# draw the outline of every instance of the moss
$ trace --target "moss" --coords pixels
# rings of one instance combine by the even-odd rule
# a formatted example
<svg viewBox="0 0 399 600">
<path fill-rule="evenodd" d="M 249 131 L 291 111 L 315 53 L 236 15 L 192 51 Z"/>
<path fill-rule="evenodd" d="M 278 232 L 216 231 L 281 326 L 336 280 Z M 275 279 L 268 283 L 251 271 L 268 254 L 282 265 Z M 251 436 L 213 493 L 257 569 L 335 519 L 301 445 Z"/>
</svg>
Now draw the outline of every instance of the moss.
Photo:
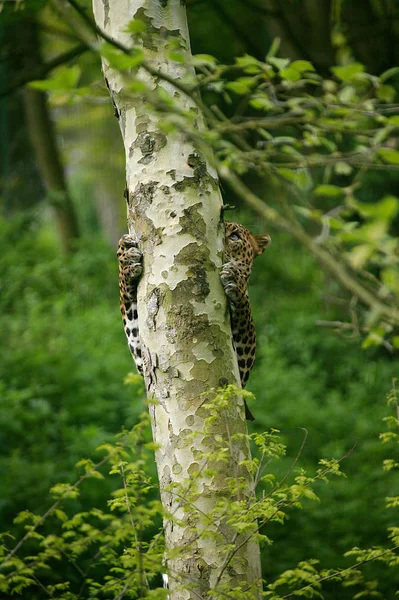
<svg viewBox="0 0 399 600">
<path fill-rule="evenodd" d="M 197 153 L 193 153 L 189 155 L 187 162 L 190 167 L 194 170 L 194 175 L 199 180 L 207 174 L 207 170 L 206 163 L 201 156 Z"/>
<path fill-rule="evenodd" d="M 203 360 L 197 360 L 196 362 L 190 371 L 190 375 L 194 377 L 197 380 L 205 382 L 208 380 L 209 374 L 209 364 L 207 361 Z"/>
<path fill-rule="evenodd" d="M 146 27 L 145 31 L 142 35 L 142 42 L 144 47 L 150 50 L 157 51 L 156 37 L 159 33 L 159 28 L 154 27 L 151 18 L 146 15 L 144 7 L 140 7 L 136 12 L 133 17 L 133 19 L 141 21 L 145 23 Z"/>
<path fill-rule="evenodd" d="M 201 167 L 196 170 L 194 176 L 190 177 L 183 177 L 183 179 L 175 183 L 173 187 L 180 192 L 184 192 L 188 188 L 193 187 L 198 190 L 198 187 L 201 186 L 206 189 L 208 185 L 213 189 L 218 189 L 219 185 L 217 180 L 210 176 L 208 172 Z"/>
<path fill-rule="evenodd" d="M 180 283 L 177 287 L 183 295 L 190 294 L 194 295 L 198 301 L 204 301 L 209 294 L 208 272 L 209 268 L 213 266 L 209 259 L 209 250 L 203 246 L 200 246 L 196 243 L 190 243 L 183 248 L 175 258 L 175 264 L 186 265 L 190 268 L 187 272 L 187 280 Z"/>
<path fill-rule="evenodd" d="M 184 245 L 175 258 L 175 265 L 182 265 L 191 266 L 199 261 L 203 262 L 202 257 L 207 258 L 203 255 L 207 254 L 209 257 L 209 250 L 206 248 L 204 252 L 204 246 L 194 242 Z"/>
<path fill-rule="evenodd" d="M 204 220 L 202 216 L 198 210 L 203 206 L 200 202 L 184 209 L 182 218 L 180 216 L 179 222 L 182 228 L 181 233 L 190 233 L 194 237 L 198 239 L 205 240 L 206 238 L 206 225 Z"/>
</svg>

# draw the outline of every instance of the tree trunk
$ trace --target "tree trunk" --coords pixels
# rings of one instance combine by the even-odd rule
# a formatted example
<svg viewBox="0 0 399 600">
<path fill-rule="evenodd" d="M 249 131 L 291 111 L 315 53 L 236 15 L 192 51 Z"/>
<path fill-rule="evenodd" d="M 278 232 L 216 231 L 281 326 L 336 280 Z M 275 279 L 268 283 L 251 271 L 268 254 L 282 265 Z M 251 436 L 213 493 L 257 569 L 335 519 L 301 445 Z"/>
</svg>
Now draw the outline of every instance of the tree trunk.
<svg viewBox="0 0 399 600">
<path fill-rule="evenodd" d="M 74 207 L 68 190 L 59 149 L 57 143 L 54 125 L 51 119 L 46 93 L 26 87 L 24 91 L 24 104 L 29 136 L 36 155 L 37 164 L 48 192 L 50 202 L 53 206 L 60 241 L 64 252 L 69 254 L 72 250 L 73 240 L 79 237 L 78 223 Z M 24 59 L 24 65 L 27 72 L 32 71 L 42 63 L 36 21 L 29 19 L 24 24 L 22 30 L 27 42 L 26 53 Z"/>
<path fill-rule="evenodd" d="M 35 150 L 36 158 L 42 176 L 46 186 L 50 202 L 54 210 L 58 234 L 63 251 L 68 254 L 73 250 L 73 240 L 79 237 L 78 224 L 73 204 L 68 191 L 55 134 L 54 127 L 50 115 L 46 95 L 42 92 L 27 88 L 24 91 L 24 102 L 30 139 Z"/>
<path fill-rule="evenodd" d="M 149 111 L 144 99 L 131 98 L 125 86 L 127 78 L 114 70 L 103 60 L 103 70 L 118 116 L 126 153 L 126 175 L 129 233 L 137 235 L 144 258 L 144 270 L 138 292 L 139 324 L 146 384 L 151 417 L 162 503 L 171 518 L 165 517 L 166 554 L 171 600 L 196 599 L 227 584 L 229 590 L 246 582 L 255 589 L 253 598 L 261 597 L 259 545 L 235 533 L 226 523 L 207 517 L 220 501 L 233 499 L 225 483 L 233 474 L 244 479 L 247 498 L 252 494 L 252 479 L 247 469 L 238 466 L 238 462 L 250 457 L 246 436 L 232 444 L 230 459 L 211 464 L 214 474 L 206 474 L 204 458 L 198 461 L 198 451 L 211 454 L 218 435 L 227 442 L 234 434 L 246 434 L 243 399 L 238 396 L 213 427 L 214 438 L 205 435 L 205 421 L 209 414 L 202 394 L 227 382 L 239 385 L 237 362 L 233 349 L 230 325 L 225 296 L 219 278 L 225 230 L 221 219 L 222 201 L 216 174 L 182 133 L 173 132 L 166 135 L 159 129 L 158 118 Z M 135 17 L 146 23 L 145 45 L 151 47 L 151 73 L 159 72 L 176 81 L 183 76 L 185 67 L 168 59 L 168 42 L 179 39 L 188 57 L 190 52 L 185 10 L 182 2 L 150 2 L 144 0 L 93 1 L 96 25 L 117 43 L 129 46 L 131 38 L 125 31 L 128 24 Z M 198 127 L 202 129 L 202 118 L 194 101 L 171 84 L 140 69 L 139 76 L 152 89 L 160 86 L 180 102 L 180 109 L 193 111 L 197 115 Z M 198 495 L 188 506 L 182 496 L 171 491 L 171 483 L 180 490 L 190 481 L 195 483 Z M 236 555 L 226 564 L 226 544 L 235 543 Z M 151 32 L 161 33 L 150 41 Z"/>
</svg>

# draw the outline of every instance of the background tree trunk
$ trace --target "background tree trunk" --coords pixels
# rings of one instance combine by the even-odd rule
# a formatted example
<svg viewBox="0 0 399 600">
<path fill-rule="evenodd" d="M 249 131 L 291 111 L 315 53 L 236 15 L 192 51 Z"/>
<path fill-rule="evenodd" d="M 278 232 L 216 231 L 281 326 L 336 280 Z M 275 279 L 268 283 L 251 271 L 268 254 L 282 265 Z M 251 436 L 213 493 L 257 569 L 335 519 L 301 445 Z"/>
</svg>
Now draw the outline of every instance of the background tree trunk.
<svg viewBox="0 0 399 600">
<path fill-rule="evenodd" d="M 232 447 L 229 461 L 217 463 L 217 474 L 205 476 L 203 458 L 198 462 L 198 452 L 212 452 L 214 440 L 204 435 L 204 421 L 210 414 L 204 407 L 204 393 L 226 381 L 238 385 L 238 368 L 233 348 L 226 300 L 219 278 L 225 231 L 221 219 L 222 201 L 215 172 L 183 134 L 175 132 L 166 135 L 159 129 L 158 118 L 150 114 L 144 99 L 130 98 L 125 85 L 126 78 L 103 62 L 103 70 L 118 116 L 125 149 L 129 233 L 136 233 L 144 258 L 144 271 L 138 294 L 139 323 L 147 391 L 149 401 L 154 441 L 157 445 L 156 458 L 163 506 L 174 519 L 164 518 L 171 600 L 203 597 L 207 591 L 227 582 L 230 587 L 246 582 L 255 586 L 254 598 L 260 594 L 260 563 L 258 546 L 251 541 L 245 543 L 224 523 L 208 521 L 207 516 L 221 499 L 230 499 L 226 481 L 233 473 L 247 481 L 247 496 L 252 493 L 251 477 L 247 470 L 237 467 L 238 461 L 250 456 L 246 438 Z M 168 41 L 178 38 L 189 56 L 189 38 L 184 7 L 181 2 L 147 2 L 143 0 L 121 0 L 111 3 L 93 0 L 94 12 L 98 27 L 114 40 L 129 47 L 132 38 L 124 31 L 134 17 L 147 23 L 147 31 L 162 32 L 151 43 L 151 72 L 162 72 L 177 81 L 183 75 L 185 67 L 168 59 Z M 237 433 L 246 433 L 243 402 L 240 397 L 214 427 L 214 433 L 226 439 Z M 152 89 L 159 85 L 180 102 L 181 109 L 194 111 L 202 128 L 202 118 L 195 103 L 171 84 L 141 69 L 139 76 Z M 198 496 L 188 509 L 185 499 L 171 492 L 170 484 L 184 485 L 195 479 Z M 226 546 L 230 543 L 236 543 L 237 553 L 226 569 Z M 222 539 L 202 535 L 205 530 L 223 531 Z M 194 583 L 194 591 L 180 586 Z"/>
<path fill-rule="evenodd" d="M 50 202 L 54 209 L 55 219 L 62 248 L 65 253 L 72 252 L 73 240 L 79 237 L 79 231 L 76 213 L 68 189 L 56 136 L 54 125 L 52 121 L 46 94 L 43 92 L 27 87 L 24 90 L 24 103 L 26 119 L 30 139 L 34 149 L 39 170 L 47 190 Z M 26 20 L 22 28 L 22 34 L 25 40 L 24 70 L 34 72 L 42 63 L 39 39 L 36 22 L 32 18 Z"/>
</svg>

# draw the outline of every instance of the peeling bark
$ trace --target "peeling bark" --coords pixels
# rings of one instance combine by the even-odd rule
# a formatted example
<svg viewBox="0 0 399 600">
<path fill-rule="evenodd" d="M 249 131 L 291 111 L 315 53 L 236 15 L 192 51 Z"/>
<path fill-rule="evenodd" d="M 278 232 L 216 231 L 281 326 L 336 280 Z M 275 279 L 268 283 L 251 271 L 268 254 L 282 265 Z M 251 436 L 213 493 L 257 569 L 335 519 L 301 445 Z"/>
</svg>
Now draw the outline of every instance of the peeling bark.
<svg viewBox="0 0 399 600">
<path fill-rule="evenodd" d="M 154 440 L 157 445 L 156 459 L 163 507 L 175 517 L 164 521 L 171 600 L 202 598 L 221 582 L 254 584 L 260 580 L 259 548 L 251 541 L 243 544 L 230 564 L 225 568 L 225 544 L 232 542 L 234 534 L 224 522 L 210 524 L 205 517 L 222 497 L 227 498 L 226 479 L 236 472 L 247 481 L 248 496 L 251 489 L 251 477 L 247 470 L 237 467 L 237 461 L 250 457 L 246 440 L 236 444 L 228 463 L 217 463 L 217 475 L 207 476 L 200 474 L 204 466 L 198 459 L 198 451 L 210 452 L 213 444 L 213 437 L 204 435 L 204 421 L 209 414 L 205 407 L 203 393 L 228 382 L 239 386 L 238 367 L 232 344 L 231 330 L 225 297 L 219 277 L 223 251 L 224 229 L 221 216 L 222 202 L 216 173 L 183 134 L 174 132 L 166 136 L 159 128 L 157 118 L 148 112 L 144 100 L 131 99 L 125 89 L 126 77 L 115 71 L 103 60 L 103 70 L 118 117 L 125 148 L 128 216 L 129 233 L 136 235 L 144 258 L 144 269 L 138 292 L 139 323 L 144 369 Z M 189 54 L 189 39 L 184 6 L 181 1 L 119 0 L 115 2 L 93 0 L 96 24 L 115 40 L 129 47 L 131 39 L 124 31 L 129 21 L 136 17 L 147 23 L 147 34 L 143 35 L 143 43 L 149 50 L 151 67 L 175 79 L 182 76 L 182 65 L 168 60 L 168 39 L 177 37 Z M 236 433 L 246 433 L 243 399 L 239 398 L 230 406 L 225 418 L 215 425 L 214 433 L 226 439 Z M 143 70 L 139 75 L 152 89 L 159 86 L 178 99 L 183 109 L 198 111 L 193 101 L 160 78 L 151 76 Z M 168 487 L 171 483 L 182 484 L 195 478 L 199 494 L 195 504 L 188 511 L 183 499 L 175 496 Z M 201 536 L 205 528 L 223 531 L 223 540 Z M 260 587 L 255 585 L 254 598 L 260 597 Z M 195 591 L 181 585 L 195 584 Z M 237 537 L 237 548 L 244 538 Z M 169 555 L 175 549 L 181 550 L 178 554 Z M 198 114 L 198 127 L 203 126 Z"/>
</svg>

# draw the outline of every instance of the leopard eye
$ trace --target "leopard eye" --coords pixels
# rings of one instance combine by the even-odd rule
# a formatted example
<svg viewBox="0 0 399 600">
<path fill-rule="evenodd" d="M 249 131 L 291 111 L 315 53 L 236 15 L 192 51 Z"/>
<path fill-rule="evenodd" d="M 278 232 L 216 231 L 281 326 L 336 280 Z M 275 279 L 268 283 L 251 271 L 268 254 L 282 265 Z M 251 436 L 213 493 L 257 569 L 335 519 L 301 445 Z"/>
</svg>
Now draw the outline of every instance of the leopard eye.
<svg viewBox="0 0 399 600">
<path fill-rule="evenodd" d="M 241 239 L 239 234 L 237 233 L 233 233 L 228 236 L 228 239 L 233 241 L 237 241 Z"/>
</svg>

